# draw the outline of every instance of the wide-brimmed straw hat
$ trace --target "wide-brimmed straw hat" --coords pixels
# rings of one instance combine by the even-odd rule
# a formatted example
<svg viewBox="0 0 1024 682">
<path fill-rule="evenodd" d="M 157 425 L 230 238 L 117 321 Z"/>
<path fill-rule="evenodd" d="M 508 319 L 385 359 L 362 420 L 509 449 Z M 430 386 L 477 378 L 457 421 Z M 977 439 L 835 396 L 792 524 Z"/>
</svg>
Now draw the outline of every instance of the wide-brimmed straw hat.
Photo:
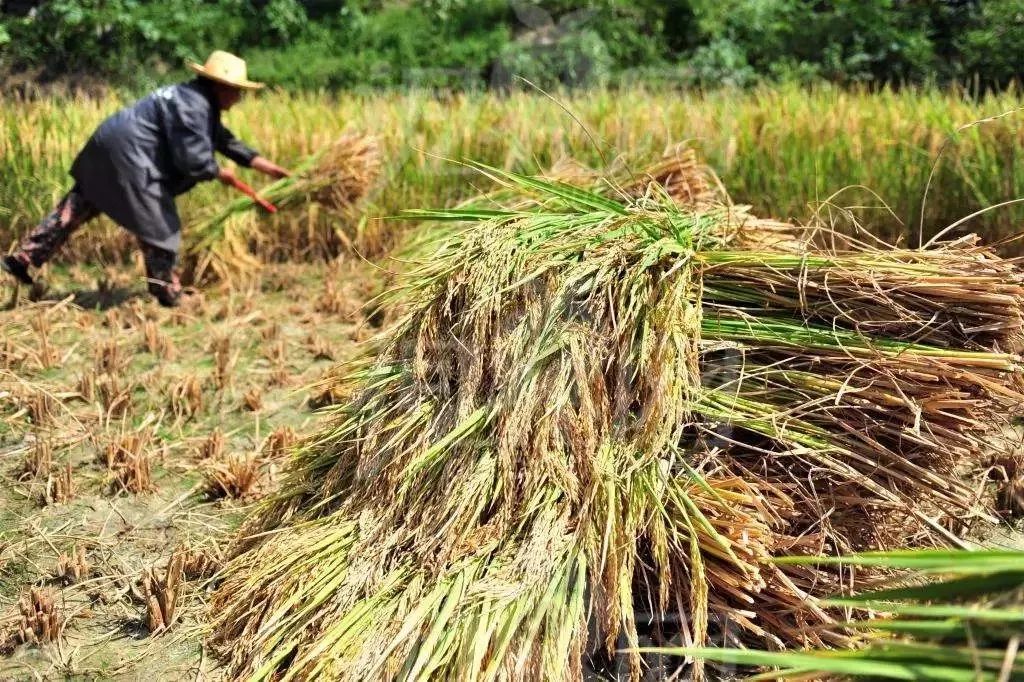
<svg viewBox="0 0 1024 682">
<path fill-rule="evenodd" d="M 247 69 L 245 61 L 233 54 L 218 50 L 211 53 L 205 64 L 201 65 L 191 61 L 187 65 L 191 70 L 204 77 L 233 87 L 249 90 L 256 90 L 264 87 L 263 83 L 247 80 Z"/>
</svg>

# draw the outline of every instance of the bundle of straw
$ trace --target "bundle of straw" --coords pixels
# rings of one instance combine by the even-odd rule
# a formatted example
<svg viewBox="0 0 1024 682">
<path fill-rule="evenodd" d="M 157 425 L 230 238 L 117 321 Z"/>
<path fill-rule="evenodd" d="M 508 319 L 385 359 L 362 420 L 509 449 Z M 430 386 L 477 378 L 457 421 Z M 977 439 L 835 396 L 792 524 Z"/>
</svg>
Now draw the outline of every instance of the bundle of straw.
<svg viewBox="0 0 1024 682">
<path fill-rule="evenodd" d="M 256 266 L 262 261 L 334 257 L 342 247 L 359 248 L 355 241 L 360 226 L 359 205 L 373 189 L 381 169 L 381 159 L 377 138 L 357 133 L 346 133 L 331 145 L 303 161 L 290 177 L 279 180 L 261 189 L 259 194 L 282 210 L 272 216 L 260 213 L 250 198 L 240 196 L 221 208 L 211 212 L 189 228 L 191 242 L 187 250 L 187 262 L 195 280 L 207 274 L 223 279 Z M 300 208 L 305 209 L 301 215 L 295 211 Z"/>
<path fill-rule="evenodd" d="M 652 196 L 630 203 L 570 186 L 490 169 L 507 187 L 536 197 L 507 210 L 459 209 L 432 213 L 434 219 L 478 220 L 474 227 L 447 234 L 429 260 L 406 276 L 393 295 L 404 303 L 406 315 L 347 376 L 352 398 L 337 408 L 335 423 L 297 452 L 282 491 L 253 515 L 213 601 L 218 637 L 229 645 L 230 671 L 247 679 L 363 679 L 579 680 L 587 659 L 602 650 L 635 649 L 645 626 L 702 646 L 717 628 L 735 627 L 769 647 L 843 643 L 843 634 L 819 628 L 834 617 L 815 597 L 837 591 L 842 574 L 827 567 L 776 565 L 777 554 L 846 551 L 901 543 L 938 544 L 951 540 L 942 519 L 986 513 L 965 477 L 1024 397 L 1024 372 L 1019 355 L 1024 324 L 1024 279 L 1014 266 L 974 243 L 960 242 L 917 251 L 878 249 L 849 241 L 842 250 L 793 254 L 743 250 L 743 218 L 729 206 L 684 206 Z M 635 650 L 627 655 L 632 680 L 640 679 L 643 662 Z"/>
</svg>

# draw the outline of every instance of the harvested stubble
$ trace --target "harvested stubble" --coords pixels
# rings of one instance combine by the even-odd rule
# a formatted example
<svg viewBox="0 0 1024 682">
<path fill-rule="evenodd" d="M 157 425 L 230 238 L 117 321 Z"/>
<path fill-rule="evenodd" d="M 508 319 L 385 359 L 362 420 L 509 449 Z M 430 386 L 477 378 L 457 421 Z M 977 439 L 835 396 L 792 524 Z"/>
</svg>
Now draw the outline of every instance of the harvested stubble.
<svg viewBox="0 0 1024 682">
<path fill-rule="evenodd" d="M 86 368 L 79 376 L 76 389 L 80 397 L 87 402 L 93 402 L 97 396 L 97 385 L 98 381 L 95 369 L 91 368 Z"/>
<path fill-rule="evenodd" d="M 214 372 L 213 377 L 214 385 L 219 391 L 223 391 L 230 385 L 234 368 L 238 355 L 231 352 L 231 336 L 218 336 L 212 341 L 209 349 L 214 355 Z"/>
<path fill-rule="evenodd" d="M 245 409 L 254 412 L 260 411 L 263 407 L 263 399 L 262 390 L 257 386 L 251 386 L 245 393 L 243 396 L 243 405 Z"/>
<path fill-rule="evenodd" d="M 95 383 L 93 387 L 95 394 L 106 413 L 108 418 L 124 417 L 132 410 L 132 395 L 136 385 L 132 379 L 123 379 L 124 374 L 97 374 L 93 373 Z M 86 385 L 79 388 L 88 388 Z"/>
<path fill-rule="evenodd" d="M 58 363 L 59 357 L 53 345 L 50 337 L 51 333 L 51 326 L 46 312 L 40 312 L 31 320 L 31 325 L 36 334 L 38 343 L 37 348 L 36 355 L 39 365 L 44 369 L 49 369 Z"/>
<path fill-rule="evenodd" d="M 245 454 L 233 453 L 221 460 L 210 464 L 204 471 L 207 495 L 213 499 L 226 498 L 243 500 L 252 498 L 260 494 L 264 478 L 261 460 L 254 454 Z"/>
<path fill-rule="evenodd" d="M 997 479 L 997 488 L 996 508 L 1005 517 L 1012 520 L 1024 516 L 1024 458 L 1017 452 L 996 455 L 991 463 L 990 477 Z"/>
<path fill-rule="evenodd" d="M 57 417 L 59 409 L 59 402 L 52 393 L 45 389 L 40 388 L 31 392 L 27 406 L 28 414 L 33 424 L 37 427 L 45 427 L 53 424 Z"/>
<path fill-rule="evenodd" d="M 305 345 L 307 350 L 313 357 L 314 361 L 323 360 L 334 360 L 334 353 L 329 343 L 321 336 L 315 333 L 310 333 L 306 340 Z"/>
<path fill-rule="evenodd" d="M 290 379 L 290 374 L 287 363 L 287 353 L 285 339 L 279 338 L 274 342 L 267 344 L 263 354 L 270 363 L 271 367 L 270 384 L 276 386 L 282 386 L 287 384 Z"/>
<path fill-rule="evenodd" d="M 142 348 L 152 354 L 160 358 L 168 360 L 173 360 L 175 356 L 175 350 L 173 342 L 167 335 L 160 331 L 158 324 L 153 320 L 146 320 L 143 324 L 141 333 L 143 338 L 142 343 Z"/>
<path fill-rule="evenodd" d="M 53 458 L 53 448 L 51 438 L 37 433 L 36 438 L 23 463 L 20 478 L 24 480 L 37 478 L 44 475 L 48 475 L 52 466 Z"/>
<path fill-rule="evenodd" d="M 51 472 L 48 476 L 42 498 L 43 504 L 64 504 L 72 500 L 75 495 L 75 489 L 72 474 L 72 466 L 70 462 L 66 462 L 64 466 L 57 469 L 56 472 Z"/>
<path fill-rule="evenodd" d="M 71 554 L 61 554 L 58 559 L 55 577 L 66 585 L 75 584 L 90 574 L 91 566 L 86 557 L 84 546 L 78 545 L 72 549 Z"/>
<path fill-rule="evenodd" d="M 117 490 L 132 493 L 146 493 L 156 489 L 151 476 L 151 457 L 148 450 L 152 436 L 149 430 L 144 429 L 139 431 L 122 433 L 104 446 L 103 455 L 112 483 Z"/>
<path fill-rule="evenodd" d="M 122 375 L 130 361 L 129 356 L 117 338 L 110 338 L 98 343 L 94 351 L 94 367 L 97 375 L 103 374 Z"/>
<path fill-rule="evenodd" d="M 215 548 L 207 547 L 180 547 L 177 553 L 182 557 L 182 576 L 187 580 L 205 580 L 214 576 L 223 564 L 223 558 L 221 552 Z"/>
<path fill-rule="evenodd" d="M 27 354 L 21 351 L 13 338 L 7 337 L 0 339 L 0 367 L 10 370 L 20 366 L 24 361 Z"/>
<path fill-rule="evenodd" d="M 180 597 L 182 584 L 184 556 L 177 552 L 172 555 L 162 578 L 154 566 L 144 570 L 141 581 L 146 610 L 144 617 L 145 625 L 151 634 L 159 634 L 170 628 L 177 618 L 177 607 Z"/>
<path fill-rule="evenodd" d="M 298 450 L 283 486 L 249 521 L 212 604 L 233 674 L 250 679 L 580 679 L 589 652 L 636 647 L 643 622 L 699 645 L 727 621 L 767 647 L 845 643 L 843 635 L 819 627 L 836 619 L 816 598 L 839 590 L 841 573 L 826 567 L 776 565 L 773 556 L 946 542 L 935 517 L 983 513 L 963 472 L 977 468 L 1008 415 L 1021 404 L 1024 378 L 1019 352 L 1024 324 L 1024 286 L 1017 266 L 966 240 L 925 250 L 878 249 L 850 241 L 841 250 L 782 253 L 743 249 L 751 216 L 724 205 L 683 206 L 651 197 L 629 204 L 575 188 L 508 174 L 503 181 L 540 196 L 507 212 L 478 212 L 481 224 L 445 234 L 429 259 L 406 277 L 393 296 L 404 303 L 405 315 L 346 376 L 350 398 L 336 410 L 336 423 Z M 639 679 L 643 663 L 635 651 L 627 654 L 632 679 Z M 437 212 L 437 218 L 472 219 L 475 209 Z"/>
<path fill-rule="evenodd" d="M 297 442 L 297 435 L 291 427 L 287 426 L 283 426 L 274 430 L 267 438 L 262 448 L 262 454 L 270 459 L 278 459 L 285 456 L 289 450 Z"/>
<path fill-rule="evenodd" d="M 356 133 L 346 133 L 328 147 L 302 162 L 292 177 L 281 179 L 259 191 L 260 195 L 282 210 L 269 218 L 253 212 L 254 204 L 248 197 L 240 198 L 200 220 L 189 229 L 196 239 L 188 250 L 188 267 L 194 279 L 213 278 L 226 281 L 259 265 L 260 261 L 297 260 L 334 257 L 344 249 L 366 251 L 375 245 L 360 238 L 358 207 L 374 186 L 381 169 L 381 156 L 376 138 Z M 297 209 L 305 209 L 305 216 L 296 215 Z"/>
<path fill-rule="evenodd" d="M 205 460 L 218 459 L 223 453 L 226 441 L 223 433 L 219 428 L 212 431 L 199 447 L 198 454 L 199 459 Z"/>
<path fill-rule="evenodd" d="M 171 410 L 176 419 L 186 419 L 193 418 L 203 410 L 203 394 L 202 383 L 196 375 L 191 373 L 171 383 L 169 390 L 169 401 Z"/>
<path fill-rule="evenodd" d="M 57 641 L 62 631 L 64 622 L 54 601 L 54 593 L 50 590 L 33 587 L 19 599 L 20 621 L 17 636 L 20 643 L 32 645 L 49 643 Z"/>
</svg>

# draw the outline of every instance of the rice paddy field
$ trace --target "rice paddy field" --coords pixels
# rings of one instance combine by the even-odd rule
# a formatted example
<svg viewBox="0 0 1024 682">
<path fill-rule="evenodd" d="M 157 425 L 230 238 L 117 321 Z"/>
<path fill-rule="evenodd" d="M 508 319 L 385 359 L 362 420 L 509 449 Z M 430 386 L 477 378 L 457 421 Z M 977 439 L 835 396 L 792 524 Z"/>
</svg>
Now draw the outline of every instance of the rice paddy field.
<svg viewBox="0 0 1024 682">
<path fill-rule="evenodd" d="M 1017 109 L 1021 103 L 1016 90 L 977 99 L 962 93 L 906 90 L 870 93 L 828 88 L 810 90 L 786 88 L 736 92 L 595 92 L 560 96 L 557 103 L 539 94 L 425 96 L 377 94 L 331 96 L 274 92 L 258 95 L 233 110 L 226 121 L 235 133 L 281 163 L 294 163 L 348 129 L 371 132 L 380 140 L 384 160 L 382 190 L 374 199 L 371 215 L 390 215 L 411 207 L 434 206 L 476 194 L 483 182 L 479 174 L 451 162 L 473 160 L 509 170 L 537 172 L 568 156 L 599 169 L 622 153 L 635 163 L 656 159 L 667 146 L 688 139 L 718 174 L 736 201 L 752 204 L 759 215 L 804 220 L 829 200 L 838 207 L 889 206 L 894 216 L 882 210 L 858 210 L 857 217 L 888 238 L 917 238 L 923 194 L 934 161 L 946 146 L 933 177 L 924 210 L 924 231 L 933 232 L 981 208 L 1019 197 L 1024 189 L 1024 162 L 1020 153 L 1024 124 L 1019 113 L 974 126 L 970 124 Z M 93 127 L 126 100 L 113 96 L 104 99 L 5 101 L 0 104 L 1 149 L 6 169 L 0 181 L 0 240 L 6 246 L 23 228 L 34 223 L 67 186 L 66 169 Z M 1019 206 L 991 212 L 971 224 L 989 240 L 1015 233 L 1024 212 Z M 210 185 L 196 190 L 181 202 L 184 214 L 195 217 L 214 203 L 226 201 L 228 190 Z M 576 125 L 566 108 L 586 127 Z"/>
<path fill-rule="evenodd" d="M 1015 91 L 976 100 L 955 92 L 780 88 L 744 92 L 425 95 L 262 94 L 229 113 L 226 124 L 265 155 L 301 172 L 271 185 L 241 173 L 282 209 L 271 217 L 212 182 L 178 201 L 185 226 L 184 272 L 192 290 L 180 309 L 164 310 L 149 300 L 131 240 L 103 220 L 85 227 L 30 289 L 0 285 L 0 679 L 292 680 L 467 679 L 489 680 L 728 679 L 776 664 L 791 678 L 858 673 L 901 679 L 1022 679 L 1024 452 L 1019 424 L 1024 396 L 1024 271 L 1016 259 L 1024 208 L 1024 116 Z M 95 125 L 123 102 L 114 97 L 0 102 L 0 239 L 6 249 L 67 190 L 66 168 Z M 941 581 L 905 587 L 908 567 Z M 927 555 L 874 555 L 908 548 Z"/>
</svg>

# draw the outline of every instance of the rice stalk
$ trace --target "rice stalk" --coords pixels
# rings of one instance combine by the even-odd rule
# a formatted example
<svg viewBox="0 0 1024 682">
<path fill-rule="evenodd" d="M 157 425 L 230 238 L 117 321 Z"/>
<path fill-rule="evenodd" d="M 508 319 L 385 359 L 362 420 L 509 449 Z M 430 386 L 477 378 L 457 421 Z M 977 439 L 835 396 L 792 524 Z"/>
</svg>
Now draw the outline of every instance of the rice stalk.
<svg viewBox="0 0 1024 682">
<path fill-rule="evenodd" d="M 1024 623 L 1024 552 L 1017 550 L 983 550 L 975 551 L 933 551 L 870 553 L 825 559 L 818 557 L 788 557 L 783 560 L 796 566 L 823 562 L 905 569 L 899 577 L 892 577 L 880 588 L 853 596 L 837 596 L 830 603 L 868 616 L 859 616 L 843 625 L 860 633 L 861 646 L 858 650 L 840 652 L 813 650 L 793 653 L 740 650 L 721 648 L 664 648 L 661 653 L 699 657 L 740 666 L 766 666 L 774 669 L 757 677 L 764 679 L 806 679 L 808 675 L 839 675 L 844 678 L 978 680 L 1015 680 L 1024 676 L 1024 652 L 1020 651 L 1021 628 Z"/>
</svg>

